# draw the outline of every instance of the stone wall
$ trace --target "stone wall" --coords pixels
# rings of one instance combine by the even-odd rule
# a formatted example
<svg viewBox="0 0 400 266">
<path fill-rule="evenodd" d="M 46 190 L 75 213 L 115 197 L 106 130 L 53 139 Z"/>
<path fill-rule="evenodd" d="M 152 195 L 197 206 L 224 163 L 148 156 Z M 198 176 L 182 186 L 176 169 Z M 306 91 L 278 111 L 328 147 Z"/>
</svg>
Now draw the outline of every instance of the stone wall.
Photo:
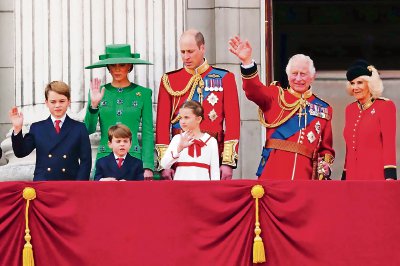
<svg viewBox="0 0 400 266">
<path fill-rule="evenodd" d="M 14 81 L 15 57 L 14 47 L 15 45 L 15 34 L 14 30 L 15 26 L 14 15 L 14 0 L 2 0 L 0 3 L 0 31 L 2 38 L 0 38 L 0 78 L 1 82 L 0 93 L 0 144 L 4 139 L 9 129 L 8 116 L 8 111 L 12 106 L 15 100 Z M 5 164 L 4 156 L 0 161 L 0 165 Z"/>
</svg>

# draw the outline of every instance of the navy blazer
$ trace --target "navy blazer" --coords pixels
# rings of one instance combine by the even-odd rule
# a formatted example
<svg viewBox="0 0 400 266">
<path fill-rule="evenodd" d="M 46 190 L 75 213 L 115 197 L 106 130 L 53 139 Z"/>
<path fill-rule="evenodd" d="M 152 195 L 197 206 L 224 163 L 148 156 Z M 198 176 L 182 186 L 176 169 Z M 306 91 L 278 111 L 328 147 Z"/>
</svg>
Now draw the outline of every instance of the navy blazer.
<svg viewBox="0 0 400 266">
<path fill-rule="evenodd" d="M 128 153 L 126 156 L 121 168 L 119 168 L 113 152 L 112 151 L 109 155 L 104 157 L 97 160 L 94 180 L 98 180 L 101 178 L 109 177 L 113 177 L 118 180 L 122 179 L 129 180 L 144 180 L 144 173 L 143 164 L 141 160 L 136 158 L 132 156 Z"/>
<path fill-rule="evenodd" d="M 23 138 L 21 130 L 17 135 L 12 134 L 11 140 L 14 153 L 16 157 L 21 158 L 27 156 L 36 148 L 36 164 L 33 181 L 60 180 L 89 180 L 92 161 L 91 152 L 91 147 L 88 133 L 85 125 L 68 117 L 67 115 L 62 126 L 59 134 L 57 134 L 53 123 L 50 117 L 47 119 L 32 124 L 29 132 Z"/>
</svg>

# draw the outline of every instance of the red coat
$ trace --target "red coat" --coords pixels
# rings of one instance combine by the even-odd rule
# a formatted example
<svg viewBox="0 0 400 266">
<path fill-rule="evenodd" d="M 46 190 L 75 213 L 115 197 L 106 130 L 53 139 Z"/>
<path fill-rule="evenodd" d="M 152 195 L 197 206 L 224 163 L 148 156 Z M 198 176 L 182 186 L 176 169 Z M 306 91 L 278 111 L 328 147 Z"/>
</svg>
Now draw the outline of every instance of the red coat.
<svg viewBox="0 0 400 266">
<path fill-rule="evenodd" d="M 291 115 L 292 110 L 285 110 L 282 108 L 283 104 L 279 99 L 284 99 L 288 107 L 299 99 L 301 95 L 290 89 L 285 90 L 275 85 L 266 86 L 261 83 L 257 74 L 255 65 L 255 69 L 242 69 L 243 83 L 243 87 L 247 98 L 255 103 L 259 106 L 263 113 L 266 123 L 272 124 L 288 118 L 288 121 L 276 127 L 266 129 L 266 145 L 269 140 L 274 139 L 279 139 L 294 143 L 302 148 L 313 152 L 312 158 L 303 155 L 299 153 L 278 149 L 263 150 L 263 155 L 268 154 L 267 158 L 263 157 L 260 165 L 265 164 L 264 168 L 258 168 L 262 171 L 260 179 L 275 179 L 292 180 L 303 179 L 307 180 L 312 178 L 316 169 L 314 163 L 318 157 L 325 157 L 327 162 L 332 163 L 335 154 L 332 145 L 332 130 L 331 125 L 332 109 L 329 105 L 318 98 L 310 90 L 302 94 L 306 99 L 306 109 L 307 119 L 304 114 L 299 122 L 298 111 Z M 283 97 L 278 96 L 281 92 Z M 306 122 L 309 123 L 304 127 Z"/>
<path fill-rule="evenodd" d="M 361 110 L 357 102 L 354 102 L 347 106 L 345 117 L 345 126 L 343 134 L 346 145 L 346 153 L 344 171 L 345 169 L 345 176 L 347 180 L 383 180 L 386 178 L 395 178 L 392 173 L 396 174 L 396 107 L 392 101 L 378 97 L 366 110 Z"/>
<path fill-rule="evenodd" d="M 217 139 L 219 146 L 219 154 L 222 154 L 221 158 L 222 163 L 235 167 L 238 155 L 238 145 L 240 134 L 240 118 L 239 105 L 236 82 L 233 74 L 223 69 L 214 68 L 210 66 L 205 62 L 199 69 L 204 85 L 202 92 L 205 97 L 203 98 L 202 105 L 204 109 L 204 119 L 201 125 L 201 130 L 206 132 Z M 175 119 L 179 113 L 179 109 L 188 98 L 191 89 L 181 96 L 172 96 L 165 86 L 164 76 L 160 84 L 158 98 L 156 130 L 156 147 L 159 159 L 163 155 L 159 153 L 165 150 L 170 142 L 171 136 L 171 121 Z M 170 87 L 169 89 L 175 92 L 183 91 L 193 76 L 194 75 L 184 68 L 171 72 L 165 74 L 168 79 Z M 178 120 L 173 126 L 178 128 L 172 132 L 172 137 L 180 129 Z M 192 100 L 199 100 L 196 88 Z M 216 87 L 220 89 L 209 91 L 208 87 Z"/>
</svg>

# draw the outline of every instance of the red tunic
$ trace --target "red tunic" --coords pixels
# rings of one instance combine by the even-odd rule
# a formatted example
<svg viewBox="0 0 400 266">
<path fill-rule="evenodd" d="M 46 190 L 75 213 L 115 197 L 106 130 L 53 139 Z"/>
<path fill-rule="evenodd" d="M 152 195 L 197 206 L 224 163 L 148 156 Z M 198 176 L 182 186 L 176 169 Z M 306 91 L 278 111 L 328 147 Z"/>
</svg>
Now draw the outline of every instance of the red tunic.
<svg viewBox="0 0 400 266">
<path fill-rule="evenodd" d="M 361 110 L 357 102 L 354 102 L 347 106 L 345 117 L 345 126 L 343 134 L 346 145 L 346 151 L 345 164 L 344 168 L 347 180 L 383 180 L 386 178 L 395 176 L 385 176 L 385 169 L 393 169 L 395 174 L 396 162 L 396 107 L 392 101 L 378 98 L 365 110 Z"/>
<path fill-rule="evenodd" d="M 304 127 L 306 118 L 303 115 L 299 123 L 292 123 L 290 128 L 284 129 L 295 133 L 290 136 L 282 139 L 303 145 L 314 152 L 314 157 L 313 159 L 298 153 L 277 149 L 272 149 L 266 162 L 263 170 L 260 179 L 271 179 L 294 180 L 300 179 L 307 180 L 312 178 L 313 174 L 313 163 L 317 158 L 317 156 L 322 157 L 326 155 L 333 161 L 334 153 L 332 146 L 332 130 L 331 126 L 332 108 L 323 101 L 325 107 L 324 111 L 326 115 L 316 116 L 311 114 L 309 109 L 306 111 L 309 124 Z M 257 104 L 262 111 L 266 122 L 270 124 L 275 123 L 291 114 L 291 110 L 282 110 L 282 103 L 279 103 L 279 98 L 280 88 L 274 85 L 266 86 L 260 82 L 258 75 L 253 74 L 243 78 L 243 87 L 247 98 Z M 297 101 L 301 95 L 289 89 L 283 91 L 283 97 L 288 105 Z M 284 127 L 288 127 L 288 124 L 284 123 L 275 128 L 268 128 L 266 132 L 266 144 L 269 139 L 276 139 L 277 133 Z M 302 95 L 308 97 L 306 100 L 308 106 L 314 101 L 323 102 L 308 90 Z M 298 116 L 298 112 L 296 112 L 290 117 Z M 312 104 L 313 108 L 317 105 Z M 244 71 L 242 68 L 242 75 Z"/>
<path fill-rule="evenodd" d="M 238 144 L 240 133 L 240 115 L 237 88 L 234 76 L 232 73 L 222 69 L 213 68 L 205 63 L 201 76 L 203 80 L 210 79 L 213 81 L 204 82 L 205 88 L 201 89 L 206 96 L 202 101 L 202 105 L 204 109 L 204 119 L 201 125 L 201 130 L 208 133 L 217 139 L 219 147 L 219 153 L 223 157 L 225 152 L 229 152 L 229 155 L 236 158 L 226 163 L 236 168 L 236 162 L 238 150 Z M 171 121 L 179 114 L 179 109 L 188 98 L 190 90 L 181 96 L 174 96 L 170 94 L 165 87 L 163 81 L 161 81 L 159 91 L 158 98 L 156 130 L 156 147 L 170 144 L 171 134 Z M 170 86 L 173 91 L 182 91 L 187 85 L 193 75 L 184 68 L 168 73 L 167 74 Z M 216 86 L 220 89 L 206 92 L 206 87 Z M 227 146 L 231 147 L 232 151 L 227 150 Z M 172 136 L 177 132 L 172 131 Z M 196 95 L 191 99 L 195 100 Z M 209 74 L 212 70 L 214 74 Z M 174 126 L 178 126 L 179 122 Z"/>
</svg>

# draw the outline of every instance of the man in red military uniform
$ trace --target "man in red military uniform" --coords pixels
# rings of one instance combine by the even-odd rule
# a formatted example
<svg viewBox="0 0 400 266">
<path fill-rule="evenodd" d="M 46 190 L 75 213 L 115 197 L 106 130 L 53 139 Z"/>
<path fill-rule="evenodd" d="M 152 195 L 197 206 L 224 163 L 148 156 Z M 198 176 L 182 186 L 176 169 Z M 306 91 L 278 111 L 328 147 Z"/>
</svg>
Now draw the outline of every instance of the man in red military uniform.
<svg viewBox="0 0 400 266">
<path fill-rule="evenodd" d="M 233 170 L 237 166 L 238 152 L 238 147 L 240 132 L 240 116 L 237 89 L 234 75 L 226 70 L 213 67 L 209 65 L 204 57 L 205 51 L 205 44 L 203 35 L 199 31 L 191 29 L 183 33 L 180 39 L 180 52 L 184 67 L 178 70 L 164 74 L 161 80 L 158 98 L 156 130 L 156 149 L 159 163 L 170 142 L 171 137 L 181 132 L 178 113 L 183 103 L 189 100 L 195 100 L 200 102 L 204 109 L 205 118 L 201 124 L 201 130 L 208 133 L 217 139 L 219 146 L 220 161 L 221 179 L 231 179 Z M 166 170 L 161 170 L 161 174 L 164 179 L 172 179 L 173 175 L 173 170 Z"/>
<path fill-rule="evenodd" d="M 300 54 L 294 56 L 290 59 L 286 69 L 290 87 L 286 90 L 277 85 L 264 86 L 259 79 L 256 65 L 251 56 L 252 50 L 250 43 L 242 40 L 237 36 L 229 40 L 230 46 L 229 50 L 242 61 L 241 69 L 243 81 L 243 88 L 248 99 L 254 102 L 259 106 L 260 122 L 267 128 L 266 141 L 257 175 L 262 179 L 282 179 L 286 180 L 309 179 L 324 179 L 330 176 L 330 166 L 334 159 L 334 151 L 332 147 L 332 130 L 331 125 L 332 109 L 328 104 L 312 94 L 311 85 L 315 77 L 315 69 L 312 60 L 307 56 Z"/>
</svg>

